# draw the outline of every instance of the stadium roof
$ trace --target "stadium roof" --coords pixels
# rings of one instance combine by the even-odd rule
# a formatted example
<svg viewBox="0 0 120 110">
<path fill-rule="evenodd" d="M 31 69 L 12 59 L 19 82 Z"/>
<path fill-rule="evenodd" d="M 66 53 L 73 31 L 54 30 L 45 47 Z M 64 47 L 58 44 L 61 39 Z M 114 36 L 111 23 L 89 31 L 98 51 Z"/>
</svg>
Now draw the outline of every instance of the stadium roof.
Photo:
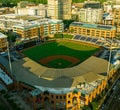
<svg viewBox="0 0 120 110">
<path fill-rule="evenodd" d="M 40 86 L 54 88 L 69 88 L 77 86 L 80 82 L 84 82 L 89 83 L 99 79 L 103 79 L 105 77 L 104 74 L 105 73 L 107 72 L 108 63 L 109 62 L 103 59 L 92 56 L 82 63 L 76 66 L 70 68 L 60 69 L 48 68 L 41 65 L 26 57 L 27 58 L 24 58 L 18 62 L 14 62 L 12 63 L 13 67 L 15 66 L 16 68 L 13 68 L 14 74 L 17 80 L 28 83 L 28 84 Z"/>
<path fill-rule="evenodd" d="M 117 28 L 114 26 L 110 25 L 106 25 L 92 24 L 85 23 L 77 22 L 73 22 L 69 25 L 72 26 L 78 26 L 86 28 L 92 28 L 102 30 L 115 30 Z"/>
<path fill-rule="evenodd" d="M 13 82 L 13 81 L 0 67 L 0 79 L 7 85 L 14 83 Z"/>
</svg>

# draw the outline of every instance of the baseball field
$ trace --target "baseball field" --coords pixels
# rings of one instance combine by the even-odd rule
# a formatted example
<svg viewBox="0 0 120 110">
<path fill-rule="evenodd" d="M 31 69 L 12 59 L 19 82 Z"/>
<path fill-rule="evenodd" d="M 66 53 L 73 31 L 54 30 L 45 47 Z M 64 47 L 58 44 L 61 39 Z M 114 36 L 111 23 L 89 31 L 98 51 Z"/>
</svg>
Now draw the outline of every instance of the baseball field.
<svg viewBox="0 0 120 110">
<path fill-rule="evenodd" d="M 22 55 L 23 54 L 33 60 L 42 65 L 46 66 L 50 68 L 56 68 L 60 69 L 62 68 L 71 67 L 76 65 L 82 62 L 94 54 L 99 50 L 99 47 L 97 47 L 90 45 L 77 42 L 71 41 L 64 41 L 60 40 L 62 41 L 55 41 L 41 44 L 27 49 L 22 51 Z"/>
</svg>

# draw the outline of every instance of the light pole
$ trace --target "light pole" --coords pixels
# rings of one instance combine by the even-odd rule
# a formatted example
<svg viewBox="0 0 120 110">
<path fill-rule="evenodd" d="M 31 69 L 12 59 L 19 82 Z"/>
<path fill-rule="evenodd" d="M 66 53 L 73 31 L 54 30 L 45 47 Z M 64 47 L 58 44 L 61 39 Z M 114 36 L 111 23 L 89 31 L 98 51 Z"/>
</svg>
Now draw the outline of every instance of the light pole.
<svg viewBox="0 0 120 110">
<path fill-rule="evenodd" d="M 110 69 L 111 63 L 112 52 L 112 48 L 113 38 L 112 36 L 112 41 L 110 45 L 110 49 L 108 50 L 110 50 L 108 63 L 107 72 L 107 77 L 108 79 Z"/>
<path fill-rule="evenodd" d="M 10 55 L 9 45 L 9 42 L 7 42 L 7 46 L 8 58 L 9 66 L 11 75 L 13 78 L 13 74 L 12 71 L 13 73 L 12 68 Z"/>
</svg>

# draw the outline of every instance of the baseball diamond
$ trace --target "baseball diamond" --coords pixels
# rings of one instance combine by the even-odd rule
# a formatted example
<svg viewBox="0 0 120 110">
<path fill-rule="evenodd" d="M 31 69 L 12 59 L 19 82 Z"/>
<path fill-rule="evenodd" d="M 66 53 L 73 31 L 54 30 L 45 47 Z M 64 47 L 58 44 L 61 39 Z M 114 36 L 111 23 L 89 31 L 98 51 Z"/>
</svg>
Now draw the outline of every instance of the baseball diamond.
<svg viewBox="0 0 120 110">
<path fill-rule="evenodd" d="M 80 61 L 80 60 L 74 57 L 65 55 L 52 55 L 54 56 L 49 56 L 40 60 L 40 64 L 46 65 L 48 68 L 50 64 L 51 66 L 52 64 L 52 67 L 60 68 L 69 67 L 73 66 L 79 63 Z"/>
<path fill-rule="evenodd" d="M 44 43 L 39 45 L 22 51 L 23 54 L 31 59 L 44 66 L 51 68 L 65 68 L 74 66 L 82 62 L 88 58 L 92 55 L 96 53 L 99 49 L 99 48 L 93 45 L 87 44 L 82 44 L 82 43 L 69 40 L 56 40 L 58 41 L 53 41 Z"/>
</svg>

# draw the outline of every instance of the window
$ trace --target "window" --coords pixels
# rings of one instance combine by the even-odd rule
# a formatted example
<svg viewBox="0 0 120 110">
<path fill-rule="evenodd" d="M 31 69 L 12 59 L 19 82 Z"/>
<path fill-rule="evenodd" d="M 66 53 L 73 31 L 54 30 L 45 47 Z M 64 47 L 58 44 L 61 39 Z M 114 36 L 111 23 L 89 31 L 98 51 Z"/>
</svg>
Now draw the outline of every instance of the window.
<svg viewBox="0 0 120 110">
<path fill-rule="evenodd" d="M 64 99 L 66 99 L 66 96 L 64 96 Z"/>
<path fill-rule="evenodd" d="M 60 99 L 62 99 L 62 96 L 60 96 Z"/>
<path fill-rule="evenodd" d="M 51 101 L 52 104 L 54 104 L 54 101 Z"/>
<path fill-rule="evenodd" d="M 50 96 L 53 98 L 53 95 Z"/>
<path fill-rule="evenodd" d="M 68 104 L 70 104 L 70 101 L 68 101 Z"/>
<path fill-rule="evenodd" d="M 90 33 L 90 30 L 87 30 L 87 33 Z"/>
<path fill-rule="evenodd" d="M 56 96 L 56 99 L 58 99 L 58 96 Z"/>
<path fill-rule="evenodd" d="M 70 99 L 70 94 L 68 96 Z"/>
</svg>

